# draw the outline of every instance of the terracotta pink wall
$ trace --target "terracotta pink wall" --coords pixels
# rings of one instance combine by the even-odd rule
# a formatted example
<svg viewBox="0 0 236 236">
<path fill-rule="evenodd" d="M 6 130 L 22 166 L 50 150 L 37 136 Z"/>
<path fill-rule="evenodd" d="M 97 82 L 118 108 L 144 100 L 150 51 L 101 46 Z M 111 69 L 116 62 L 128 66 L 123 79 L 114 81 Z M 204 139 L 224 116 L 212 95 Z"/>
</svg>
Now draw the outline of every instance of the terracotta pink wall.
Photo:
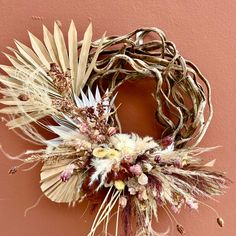
<svg viewBox="0 0 236 236">
<path fill-rule="evenodd" d="M 165 1 L 151 0 L 141 1 L 129 0 L 116 1 L 106 0 L 101 1 L 61 0 L 49 0 L 45 1 L 35 0 L 0 0 L 0 51 L 5 50 L 5 46 L 13 46 L 13 38 L 28 44 L 27 30 L 31 31 L 38 36 L 42 37 L 41 22 L 45 24 L 52 30 L 53 21 L 59 19 L 63 24 L 63 30 L 66 31 L 70 20 L 74 19 L 81 37 L 90 19 L 93 21 L 95 38 L 100 36 L 105 30 L 110 34 L 124 34 L 140 26 L 155 26 L 162 29 L 170 40 L 174 41 L 182 55 L 196 63 L 209 80 L 212 86 L 215 115 L 211 125 L 201 145 L 206 146 L 223 145 L 221 148 L 208 155 L 213 158 L 217 158 L 216 167 L 225 170 L 233 181 L 236 177 L 235 138 L 236 125 L 235 99 L 236 84 L 235 80 L 236 70 L 236 1 L 225 1 L 219 0 L 211 1 L 199 0 L 183 1 L 171 0 Z M 14 164 L 7 160 L 1 154 L 0 167 L 0 235 L 5 236 L 17 235 L 22 236 L 84 236 L 89 229 L 93 216 L 86 212 L 84 218 L 80 218 L 88 205 L 85 203 L 75 208 L 69 208 L 65 205 L 58 205 L 43 198 L 38 206 L 25 217 L 23 215 L 24 210 L 35 202 L 41 194 L 39 186 L 39 167 L 32 172 L 19 173 L 14 176 L 7 176 L 8 169 Z M 185 226 L 188 235 L 195 236 L 236 236 L 236 188 L 235 183 L 225 196 L 218 198 L 219 203 L 210 202 L 220 213 L 225 220 L 225 227 L 221 229 L 216 223 L 214 214 L 206 208 L 200 207 L 200 213 L 185 211 L 177 217 Z M 9 131 L 1 123 L 0 141 L 7 152 L 17 154 L 32 147 Z M 123 119 L 126 131 L 134 130 L 142 134 L 153 134 L 154 120 L 151 116 L 139 115 L 145 120 L 134 123 Z M 159 229 L 164 230 L 170 222 L 164 213 L 160 211 L 160 220 Z M 43 21 L 33 20 L 32 16 L 43 16 Z M 2 64 L 8 63 L 2 54 L 0 60 Z M 146 107 L 141 104 L 141 110 L 146 111 Z M 137 103 L 140 99 L 138 97 L 133 100 Z M 125 117 L 123 108 L 122 117 Z M 173 235 L 177 235 L 176 231 Z"/>
</svg>

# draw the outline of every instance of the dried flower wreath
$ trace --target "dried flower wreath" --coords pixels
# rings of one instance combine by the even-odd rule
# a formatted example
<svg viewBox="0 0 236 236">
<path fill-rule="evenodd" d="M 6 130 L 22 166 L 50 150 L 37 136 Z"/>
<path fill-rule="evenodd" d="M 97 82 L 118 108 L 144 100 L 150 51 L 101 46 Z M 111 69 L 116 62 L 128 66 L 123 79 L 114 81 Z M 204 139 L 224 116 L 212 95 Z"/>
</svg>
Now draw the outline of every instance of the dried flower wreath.
<svg viewBox="0 0 236 236">
<path fill-rule="evenodd" d="M 55 23 L 53 36 L 44 25 L 43 29 L 44 43 L 29 32 L 32 49 L 15 40 L 17 50 L 8 47 L 16 56 L 5 54 L 13 66 L 0 65 L 9 76 L 1 75 L 0 80 L 4 85 L 0 91 L 3 96 L 0 101 L 5 107 L 1 109 L 1 113 L 8 114 L 7 125 L 10 129 L 18 128 L 20 137 L 43 146 L 38 150 L 29 150 L 17 157 L 8 157 L 23 162 L 8 172 L 14 174 L 19 167 L 28 164 L 30 169 L 42 161 L 41 180 L 41 188 L 45 196 L 55 202 L 73 205 L 86 199 L 96 203 L 99 192 L 106 192 L 97 213 L 88 236 L 93 236 L 102 222 L 104 235 L 108 235 L 107 228 L 112 209 L 117 206 L 115 236 L 119 235 L 118 228 L 120 215 L 123 219 L 125 235 L 131 235 L 132 222 L 131 216 L 136 217 L 135 235 L 165 235 L 169 232 L 159 234 L 153 228 L 153 219 L 158 220 L 158 209 L 162 207 L 175 225 L 179 233 L 184 235 L 184 228 L 175 218 L 174 213 L 178 213 L 184 205 L 196 210 L 201 203 L 216 212 L 218 224 L 222 227 L 224 223 L 215 209 L 199 200 L 223 194 L 228 182 L 224 174 L 211 170 L 215 160 L 206 163 L 197 155 L 212 149 L 196 147 L 204 136 L 212 117 L 211 93 L 209 83 L 195 65 L 181 56 L 172 42 L 167 40 L 163 32 L 156 28 L 141 28 L 123 36 L 103 37 L 96 41 L 92 41 L 92 24 L 88 26 L 82 41 L 78 42 L 76 29 L 72 20 L 68 34 L 68 49 L 59 25 Z M 117 107 L 114 102 L 119 86 L 126 81 L 149 77 L 156 80 L 156 88 L 153 96 L 156 102 L 156 119 L 165 128 L 160 141 L 150 137 L 141 137 L 136 134 L 126 134 L 122 132 L 117 113 Z M 35 123 L 58 137 L 48 140 L 40 134 Z"/>
</svg>

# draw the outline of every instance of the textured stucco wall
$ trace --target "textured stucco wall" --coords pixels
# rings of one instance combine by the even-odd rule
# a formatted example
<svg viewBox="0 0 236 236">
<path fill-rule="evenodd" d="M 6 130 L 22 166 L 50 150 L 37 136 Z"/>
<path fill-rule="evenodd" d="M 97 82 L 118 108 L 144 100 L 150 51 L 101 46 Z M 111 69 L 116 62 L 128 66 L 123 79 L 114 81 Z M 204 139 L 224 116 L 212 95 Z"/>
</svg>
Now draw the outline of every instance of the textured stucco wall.
<svg viewBox="0 0 236 236">
<path fill-rule="evenodd" d="M 59 19 L 63 24 L 63 31 L 66 32 L 70 19 L 74 19 L 77 26 L 80 38 L 86 27 L 90 18 L 93 22 L 94 30 L 94 39 L 100 36 L 105 30 L 109 34 L 124 34 L 140 26 L 155 26 L 162 29 L 170 40 L 174 41 L 182 55 L 196 63 L 209 80 L 212 86 L 215 115 L 211 125 L 201 145 L 206 146 L 222 145 L 222 148 L 208 154 L 213 158 L 217 158 L 216 167 L 225 170 L 230 178 L 234 181 L 236 177 L 235 140 L 236 123 L 235 100 L 236 84 L 235 80 L 236 68 L 236 19 L 235 15 L 236 9 L 236 0 L 215 0 L 208 1 L 202 0 L 162 1 L 154 0 L 138 1 L 132 0 L 128 1 L 122 0 L 85 1 L 77 0 L 49 0 L 45 1 L 35 0 L 0 0 L 0 50 L 4 51 L 6 46 L 13 46 L 13 38 L 28 44 L 27 30 L 31 31 L 39 37 L 42 37 L 42 22 L 52 29 L 53 21 Z M 8 176 L 7 172 L 12 163 L 1 155 L 0 162 L 0 236 L 11 236 L 15 235 L 24 236 L 84 236 L 89 229 L 93 216 L 87 211 L 82 219 L 81 216 L 87 207 L 86 203 L 74 208 L 69 208 L 64 205 L 58 205 L 43 198 L 38 206 L 25 217 L 23 215 L 24 210 L 35 202 L 41 194 L 39 186 L 39 167 L 32 172 L 20 173 L 14 176 Z M 236 188 L 234 184 L 225 196 L 217 198 L 221 203 L 210 202 L 220 213 L 225 220 L 225 227 L 221 229 L 216 223 L 214 214 L 205 207 L 200 207 L 199 213 L 186 210 L 178 216 L 179 221 L 183 223 L 189 236 L 236 236 Z M 132 101 L 140 104 L 140 112 L 134 123 L 125 118 L 125 108 L 120 109 L 125 131 L 135 131 L 141 134 L 154 134 L 153 128 L 155 124 L 152 118 L 152 102 L 146 93 L 147 100 L 150 104 L 150 111 L 141 99 L 135 96 Z M 1 123 L 0 130 L 0 141 L 5 150 L 14 155 L 32 147 L 9 131 Z M 165 230 L 170 221 L 161 210 L 159 230 Z M 43 21 L 33 20 L 32 16 L 43 16 Z M 8 63 L 2 54 L 0 60 L 2 64 Z M 146 88 L 150 91 L 150 83 Z M 121 100 L 125 100 L 124 94 Z M 110 224 L 114 227 L 114 221 Z M 175 231 L 173 235 L 178 235 Z"/>
</svg>

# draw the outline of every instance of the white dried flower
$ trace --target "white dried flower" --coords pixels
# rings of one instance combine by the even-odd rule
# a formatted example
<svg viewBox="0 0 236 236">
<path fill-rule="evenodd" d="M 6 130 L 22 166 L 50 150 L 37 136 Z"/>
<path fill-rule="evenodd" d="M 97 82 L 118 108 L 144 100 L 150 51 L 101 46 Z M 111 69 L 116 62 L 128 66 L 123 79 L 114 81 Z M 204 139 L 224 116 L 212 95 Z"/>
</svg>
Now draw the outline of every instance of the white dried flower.
<svg viewBox="0 0 236 236">
<path fill-rule="evenodd" d="M 127 204 L 127 198 L 123 196 L 122 195 L 119 199 L 119 203 L 122 208 L 125 208 Z"/>
<path fill-rule="evenodd" d="M 138 183 L 141 185 L 147 185 L 148 183 L 148 179 L 147 174 L 146 176 L 143 172 L 138 178 Z"/>
<path fill-rule="evenodd" d="M 135 188 L 131 187 L 129 187 L 128 190 L 130 194 L 131 195 L 135 195 L 137 191 L 136 192 Z"/>
<path fill-rule="evenodd" d="M 134 152 L 136 145 L 135 139 L 130 135 L 126 134 L 114 134 L 110 139 L 111 142 L 116 149 L 122 152 L 123 155 L 129 155 L 133 153 L 135 153 Z"/>
<path fill-rule="evenodd" d="M 144 163 L 144 165 L 143 165 L 146 172 L 150 172 L 152 170 L 153 166 L 149 163 Z"/>
</svg>

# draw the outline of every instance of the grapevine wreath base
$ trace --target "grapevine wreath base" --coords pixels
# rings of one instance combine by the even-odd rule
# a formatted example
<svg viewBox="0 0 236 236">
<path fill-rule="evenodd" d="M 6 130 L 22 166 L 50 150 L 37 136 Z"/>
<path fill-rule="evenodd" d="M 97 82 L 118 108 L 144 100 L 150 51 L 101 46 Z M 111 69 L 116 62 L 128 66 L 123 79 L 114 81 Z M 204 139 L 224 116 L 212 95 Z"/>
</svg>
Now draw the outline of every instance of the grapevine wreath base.
<svg viewBox="0 0 236 236">
<path fill-rule="evenodd" d="M 105 192 L 104 198 L 100 205 L 88 236 L 94 236 L 99 225 L 103 224 L 103 234 L 108 235 L 107 229 L 112 209 L 116 208 L 116 223 L 115 236 L 119 235 L 119 219 L 123 221 L 125 235 L 167 235 L 168 232 L 160 234 L 153 230 L 153 219 L 158 220 L 158 209 L 163 208 L 172 221 L 176 222 L 177 230 L 180 234 L 184 234 L 184 228 L 173 216 L 186 206 L 197 211 L 199 203 L 212 208 L 200 200 L 223 194 L 228 182 L 224 174 L 212 170 L 215 160 L 206 163 L 198 155 L 211 149 L 197 147 L 208 127 L 212 117 L 211 91 L 208 82 L 195 65 L 181 56 L 173 43 L 167 40 L 163 32 L 156 28 L 141 28 L 123 36 L 114 36 L 108 37 L 104 34 L 101 39 L 92 42 L 92 24 L 88 26 L 82 41 L 78 42 L 76 29 L 72 20 L 68 34 L 68 48 L 58 23 L 54 24 L 54 35 L 47 28 L 43 27 L 43 42 L 29 32 L 32 49 L 15 40 L 17 49 L 7 47 L 14 55 L 5 54 L 13 66 L 0 65 L 7 74 L 0 77 L 3 86 L 0 91 L 2 95 L 1 103 L 5 105 L 1 110 L 7 121 L 6 125 L 24 139 L 42 146 L 37 150 L 28 150 L 23 155 L 13 158 L 23 163 L 12 168 L 9 173 L 14 174 L 22 165 L 29 165 L 27 169 L 32 169 L 36 164 L 42 163 L 41 176 L 41 187 L 43 194 L 54 202 L 74 205 L 86 199 L 96 204 L 99 193 Z M 156 102 L 156 120 L 164 127 L 161 140 L 156 140 L 151 137 L 141 137 L 136 133 L 127 134 L 122 132 L 117 112 L 119 104 L 114 103 L 119 88 L 125 81 L 154 78 L 156 85 L 153 95 Z M 40 134 L 38 126 L 42 127 L 58 137 L 48 140 Z M 222 228 L 224 221 L 213 208 L 217 215 L 217 222 Z"/>
</svg>

